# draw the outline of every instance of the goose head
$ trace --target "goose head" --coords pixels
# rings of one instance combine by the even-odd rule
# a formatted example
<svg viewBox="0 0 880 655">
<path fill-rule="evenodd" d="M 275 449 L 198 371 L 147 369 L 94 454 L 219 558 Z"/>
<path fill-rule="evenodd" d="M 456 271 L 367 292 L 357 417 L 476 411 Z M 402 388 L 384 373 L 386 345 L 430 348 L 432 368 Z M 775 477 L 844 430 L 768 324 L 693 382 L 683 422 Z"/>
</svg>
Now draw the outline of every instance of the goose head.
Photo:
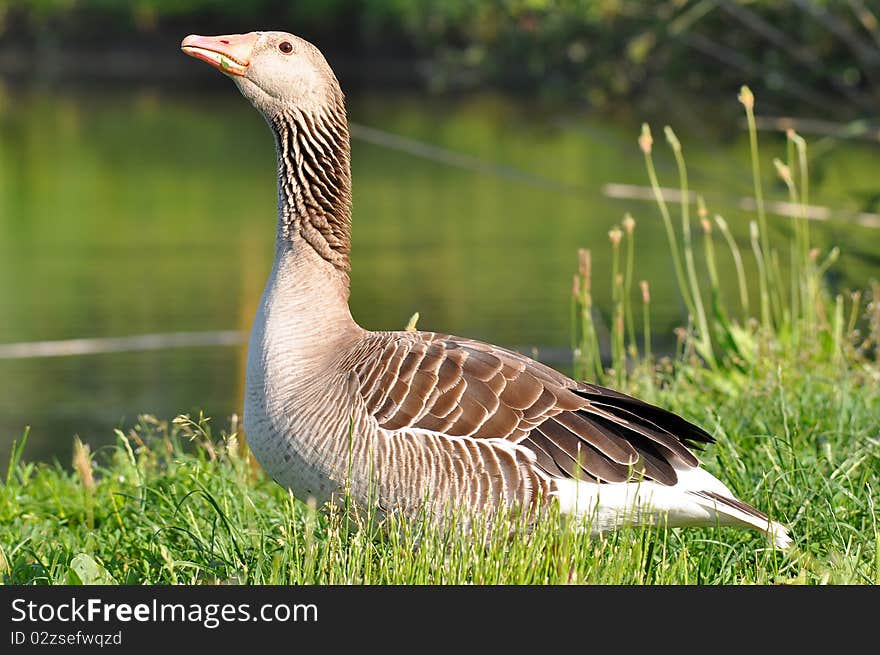
<svg viewBox="0 0 880 655">
<path fill-rule="evenodd" d="M 274 134 L 278 164 L 278 242 L 285 246 L 307 244 L 342 275 L 336 276 L 347 298 L 351 215 L 351 183 L 349 137 L 343 95 L 336 77 L 321 52 L 307 41 L 286 32 L 266 31 L 218 36 L 189 35 L 181 42 L 181 49 L 187 54 L 207 62 L 231 78 L 245 97 L 260 111 Z"/>
<path fill-rule="evenodd" d="M 269 120 L 283 111 L 298 111 L 304 113 L 323 113 L 336 107 L 342 98 L 339 83 L 323 55 L 314 45 L 294 35 L 279 30 L 216 36 L 190 35 L 183 39 L 180 47 L 186 54 L 205 61 L 230 77 L 236 84 L 243 95 Z"/>
</svg>

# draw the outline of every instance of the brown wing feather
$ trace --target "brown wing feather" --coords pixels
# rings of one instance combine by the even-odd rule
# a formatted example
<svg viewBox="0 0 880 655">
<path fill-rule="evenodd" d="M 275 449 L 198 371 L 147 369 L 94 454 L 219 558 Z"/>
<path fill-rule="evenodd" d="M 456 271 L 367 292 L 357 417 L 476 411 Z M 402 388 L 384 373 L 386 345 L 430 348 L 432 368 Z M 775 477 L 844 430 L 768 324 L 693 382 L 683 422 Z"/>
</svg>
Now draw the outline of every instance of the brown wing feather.
<svg viewBox="0 0 880 655">
<path fill-rule="evenodd" d="M 466 339 L 423 332 L 370 333 L 352 358 L 360 383 L 360 392 L 368 410 L 385 429 L 417 428 L 478 439 L 498 438 L 511 440 L 534 451 L 537 467 L 553 477 L 578 477 L 606 482 L 619 482 L 644 477 L 669 485 L 676 483 L 675 462 L 696 466 L 698 461 L 690 449 L 714 441 L 708 433 L 671 412 L 610 389 L 572 379 L 517 352 Z"/>
</svg>

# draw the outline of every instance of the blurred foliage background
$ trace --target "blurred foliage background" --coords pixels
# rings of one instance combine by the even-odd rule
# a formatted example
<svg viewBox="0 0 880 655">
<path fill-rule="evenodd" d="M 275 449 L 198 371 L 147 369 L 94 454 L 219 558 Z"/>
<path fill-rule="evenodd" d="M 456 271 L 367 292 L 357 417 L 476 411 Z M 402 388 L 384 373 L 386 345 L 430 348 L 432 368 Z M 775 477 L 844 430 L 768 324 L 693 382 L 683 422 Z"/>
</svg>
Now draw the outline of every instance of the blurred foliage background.
<svg viewBox="0 0 880 655">
<path fill-rule="evenodd" d="M 285 28 L 319 43 L 339 61 L 372 66 L 368 79 L 411 82 L 417 79 L 437 92 L 489 86 L 537 94 L 548 100 L 580 101 L 592 107 L 607 107 L 659 82 L 689 91 L 730 94 L 746 78 L 769 108 L 797 103 L 809 114 L 849 120 L 870 114 L 880 103 L 880 4 L 875 0 L 666 0 L 655 2 L 628 0 L 286 0 L 133 0 L 1 0 L 0 5 L 0 49 L 20 54 L 0 60 L 0 67 L 28 70 L 41 62 L 63 67 L 64 52 L 69 46 L 142 49 L 157 41 L 173 41 L 189 30 L 211 33 Z"/>
</svg>

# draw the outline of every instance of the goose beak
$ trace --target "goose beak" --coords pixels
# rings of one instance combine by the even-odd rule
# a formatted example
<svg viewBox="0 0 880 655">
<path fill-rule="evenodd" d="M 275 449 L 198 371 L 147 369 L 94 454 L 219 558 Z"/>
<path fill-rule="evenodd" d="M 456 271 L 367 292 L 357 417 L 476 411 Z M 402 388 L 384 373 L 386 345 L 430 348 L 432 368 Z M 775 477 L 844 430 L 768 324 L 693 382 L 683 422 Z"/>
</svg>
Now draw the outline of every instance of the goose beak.
<svg viewBox="0 0 880 655">
<path fill-rule="evenodd" d="M 259 36 L 259 32 L 251 32 L 246 34 L 239 34 L 216 36 L 210 36 L 190 35 L 183 39 L 180 47 L 186 54 L 207 62 L 226 74 L 244 76 L 247 70 L 253 49 Z"/>
</svg>

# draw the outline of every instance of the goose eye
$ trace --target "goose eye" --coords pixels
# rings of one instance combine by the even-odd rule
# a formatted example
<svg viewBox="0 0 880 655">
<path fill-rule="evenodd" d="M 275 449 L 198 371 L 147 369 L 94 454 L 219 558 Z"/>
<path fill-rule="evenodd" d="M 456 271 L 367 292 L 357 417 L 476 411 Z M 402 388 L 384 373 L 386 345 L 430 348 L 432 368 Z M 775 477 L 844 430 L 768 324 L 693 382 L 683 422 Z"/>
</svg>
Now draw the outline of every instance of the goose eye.
<svg viewBox="0 0 880 655">
<path fill-rule="evenodd" d="M 285 54 L 290 54 L 293 49 L 292 43 L 285 41 L 279 44 L 279 49 Z"/>
</svg>

